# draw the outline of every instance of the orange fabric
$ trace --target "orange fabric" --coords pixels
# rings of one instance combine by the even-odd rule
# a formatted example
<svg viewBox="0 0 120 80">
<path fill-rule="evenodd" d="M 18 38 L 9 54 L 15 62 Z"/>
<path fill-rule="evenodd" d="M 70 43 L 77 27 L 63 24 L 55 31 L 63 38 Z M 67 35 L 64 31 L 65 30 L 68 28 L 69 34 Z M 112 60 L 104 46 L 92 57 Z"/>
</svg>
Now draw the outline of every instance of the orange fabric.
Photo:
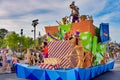
<svg viewBox="0 0 120 80">
<path fill-rule="evenodd" d="M 65 33 L 65 37 L 63 38 L 68 39 L 69 37 L 69 33 Z"/>
<path fill-rule="evenodd" d="M 42 55 L 43 54 L 44 55 L 48 54 L 48 47 L 46 45 L 43 49 Z"/>
<path fill-rule="evenodd" d="M 83 20 L 85 21 L 81 21 L 77 23 L 72 23 L 70 31 L 71 34 L 74 34 L 75 31 L 78 30 L 81 32 L 91 32 L 93 37 L 95 34 L 95 27 L 92 22 L 92 20 Z"/>
<path fill-rule="evenodd" d="M 56 32 L 58 32 L 58 26 L 45 26 L 45 28 L 46 34 L 50 33 L 52 35 Z"/>
</svg>

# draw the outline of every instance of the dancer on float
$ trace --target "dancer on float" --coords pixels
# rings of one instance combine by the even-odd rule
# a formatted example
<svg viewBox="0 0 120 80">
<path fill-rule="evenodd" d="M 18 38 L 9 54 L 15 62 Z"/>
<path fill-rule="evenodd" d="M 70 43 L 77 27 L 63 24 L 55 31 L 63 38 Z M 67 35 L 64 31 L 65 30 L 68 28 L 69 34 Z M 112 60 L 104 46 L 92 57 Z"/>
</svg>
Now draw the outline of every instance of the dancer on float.
<svg viewBox="0 0 120 80">
<path fill-rule="evenodd" d="M 48 58 L 48 43 L 46 38 L 44 41 L 43 49 L 42 50 L 42 54 L 44 58 Z"/>
<path fill-rule="evenodd" d="M 79 9 L 76 5 L 75 7 L 75 2 L 74 1 L 69 5 L 71 6 L 69 6 L 71 10 L 71 13 L 70 18 L 72 15 L 72 23 L 77 22 L 75 21 L 79 22 Z"/>
</svg>

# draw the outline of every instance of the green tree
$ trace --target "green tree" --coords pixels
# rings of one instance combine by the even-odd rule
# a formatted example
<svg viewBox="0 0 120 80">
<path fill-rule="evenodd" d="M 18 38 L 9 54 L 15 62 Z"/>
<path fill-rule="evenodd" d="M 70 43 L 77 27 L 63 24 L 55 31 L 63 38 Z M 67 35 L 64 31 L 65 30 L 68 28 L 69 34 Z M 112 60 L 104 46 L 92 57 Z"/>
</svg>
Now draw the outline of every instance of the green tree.
<svg viewBox="0 0 120 80">
<path fill-rule="evenodd" d="M 6 40 L 5 39 L 1 39 L 0 37 L 0 47 L 3 48 L 7 47 L 6 42 Z"/>
<path fill-rule="evenodd" d="M 18 47 L 18 43 L 20 38 L 19 35 L 14 32 L 13 33 L 6 35 L 5 39 L 6 41 L 7 46 L 13 50 L 14 50 Z"/>
<path fill-rule="evenodd" d="M 3 43 L 4 40 L 0 38 L 0 47 L 2 47 Z"/>
<path fill-rule="evenodd" d="M 29 37 L 21 36 L 20 39 L 20 41 L 22 49 L 26 49 L 32 46 L 34 43 L 33 39 Z"/>
<path fill-rule="evenodd" d="M 3 28 L 1 29 L 0 30 L 0 47 L 7 47 L 4 39 L 5 36 L 8 32 L 9 31 Z"/>
<path fill-rule="evenodd" d="M 8 30 L 4 29 L 0 29 L 0 38 L 3 39 L 4 39 L 5 36 L 8 32 Z"/>
</svg>

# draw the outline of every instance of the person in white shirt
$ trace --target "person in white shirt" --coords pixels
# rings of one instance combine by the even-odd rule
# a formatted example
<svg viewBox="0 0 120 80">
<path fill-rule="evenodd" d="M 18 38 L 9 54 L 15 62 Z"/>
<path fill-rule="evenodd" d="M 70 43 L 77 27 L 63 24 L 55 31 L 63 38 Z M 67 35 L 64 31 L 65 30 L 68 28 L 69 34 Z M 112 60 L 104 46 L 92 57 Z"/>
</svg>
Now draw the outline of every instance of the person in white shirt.
<svg viewBox="0 0 120 80">
<path fill-rule="evenodd" d="M 11 68 L 10 64 L 11 66 L 12 57 L 13 53 L 11 49 L 8 49 L 7 52 L 6 56 L 7 58 L 7 68 L 6 72 L 11 73 Z"/>
</svg>

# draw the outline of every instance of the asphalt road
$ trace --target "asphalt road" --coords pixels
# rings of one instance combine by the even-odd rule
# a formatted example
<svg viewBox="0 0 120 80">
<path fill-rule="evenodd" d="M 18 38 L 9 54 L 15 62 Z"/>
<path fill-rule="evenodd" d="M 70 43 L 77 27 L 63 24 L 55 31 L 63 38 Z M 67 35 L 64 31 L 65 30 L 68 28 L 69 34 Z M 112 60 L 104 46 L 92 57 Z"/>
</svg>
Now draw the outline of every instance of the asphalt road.
<svg viewBox="0 0 120 80">
<path fill-rule="evenodd" d="M 102 74 L 91 80 L 120 80 L 120 71 L 119 71 L 111 70 L 113 71 L 109 71 Z"/>
<path fill-rule="evenodd" d="M 120 64 L 116 63 L 118 64 L 115 64 L 114 69 L 110 71 L 108 71 L 98 76 L 91 80 L 120 80 Z M 15 73 L 12 73 L 8 74 L 0 74 L 0 80 L 27 80 L 25 79 L 19 79 L 17 78 Z"/>
<path fill-rule="evenodd" d="M 19 79 L 17 78 L 15 73 L 10 73 L 12 74 L 0 74 L 0 80 L 27 80 L 25 79 Z"/>
<path fill-rule="evenodd" d="M 106 72 L 98 76 L 97 76 L 93 79 L 91 80 L 120 80 L 120 61 L 118 64 L 117 62 L 114 66 L 114 69 Z"/>
</svg>

